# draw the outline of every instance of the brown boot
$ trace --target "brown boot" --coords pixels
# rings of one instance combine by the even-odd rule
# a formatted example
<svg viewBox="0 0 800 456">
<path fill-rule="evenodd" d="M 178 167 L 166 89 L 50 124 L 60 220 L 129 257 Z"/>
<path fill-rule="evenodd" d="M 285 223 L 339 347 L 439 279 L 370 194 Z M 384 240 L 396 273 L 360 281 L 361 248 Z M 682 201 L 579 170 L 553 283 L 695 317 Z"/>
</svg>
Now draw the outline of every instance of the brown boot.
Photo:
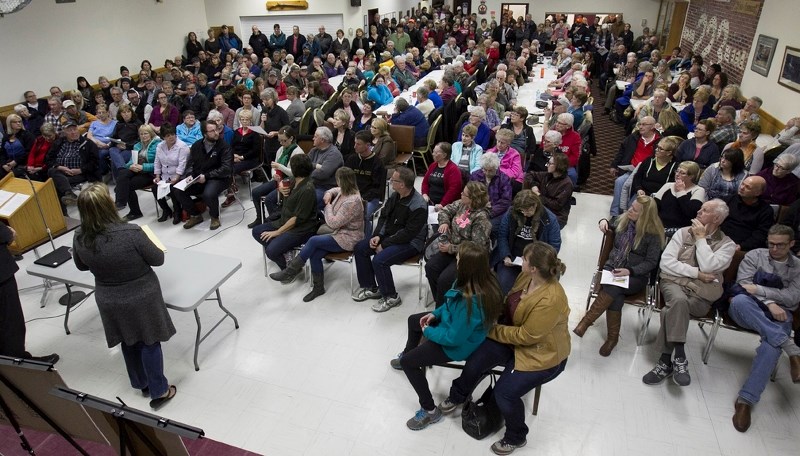
<svg viewBox="0 0 800 456">
<path fill-rule="evenodd" d="M 607 331 L 607 338 L 605 342 L 601 347 L 599 351 L 600 356 L 608 357 L 617 344 L 618 342 L 621 325 L 621 311 L 606 311 Z"/>
<path fill-rule="evenodd" d="M 573 332 L 580 337 L 584 335 L 589 326 L 606 311 L 614 299 L 608 294 L 602 291 L 597 296 L 595 300 L 587 311 L 585 315 L 579 323 L 574 329 Z"/>
</svg>

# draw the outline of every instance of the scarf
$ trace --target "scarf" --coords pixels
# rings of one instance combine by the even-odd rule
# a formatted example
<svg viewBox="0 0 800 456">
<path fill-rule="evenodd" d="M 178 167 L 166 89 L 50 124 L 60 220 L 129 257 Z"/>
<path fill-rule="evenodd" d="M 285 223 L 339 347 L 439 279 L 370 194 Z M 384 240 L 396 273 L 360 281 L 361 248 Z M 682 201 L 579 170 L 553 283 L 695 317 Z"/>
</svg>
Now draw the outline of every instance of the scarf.
<svg viewBox="0 0 800 456">
<path fill-rule="evenodd" d="M 297 146 L 297 144 L 292 144 L 283 148 L 281 156 L 277 160 L 278 163 L 284 166 L 288 166 L 289 160 L 291 156 L 293 151 Z M 283 178 L 284 174 L 281 170 L 275 170 L 275 173 L 280 177 L 278 178 Z"/>
<path fill-rule="evenodd" d="M 612 251 L 610 257 L 610 264 L 613 270 L 624 267 L 627 262 L 627 258 L 631 248 L 632 247 L 636 232 L 636 223 L 628 220 L 627 228 L 625 232 L 618 234 L 618 243 Z"/>
</svg>

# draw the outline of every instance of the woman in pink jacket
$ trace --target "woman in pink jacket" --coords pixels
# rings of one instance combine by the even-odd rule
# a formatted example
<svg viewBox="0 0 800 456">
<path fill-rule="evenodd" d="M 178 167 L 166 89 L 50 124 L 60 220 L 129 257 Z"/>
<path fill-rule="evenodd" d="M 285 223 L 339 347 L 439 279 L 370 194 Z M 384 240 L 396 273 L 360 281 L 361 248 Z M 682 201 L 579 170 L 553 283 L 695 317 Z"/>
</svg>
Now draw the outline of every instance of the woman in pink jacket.
<svg viewBox="0 0 800 456">
<path fill-rule="evenodd" d="M 496 147 L 487 150 L 487 153 L 496 153 L 500 159 L 500 166 L 499 170 L 515 181 L 521 184 L 524 177 L 520 152 L 510 146 L 515 136 L 514 131 L 503 128 L 496 133 Z"/>
<path fill-rule="evenodd" d="M 308 302 L 325 293 L 324 284 L 324 276 L 322 260 L 327 254 L 352 251 L 356 243 L 364 238 L 364 208 L 359 190 L 356 183 L 355 173 L 351 168 L 343 167 L 337 170 L 335 176 L 338 186 L 327 191 L 324 195 L 323 200 L 325 204 L 324 213 L 325 223 L 316 236 L 311 237 L 293 260 L 288 264 L 287 268 L 279 272 L 270 274 L 270 278 L 287 283 L 292 282 L 302 269 L 306 261 L 310 260 L 313 288 L 302 300 Z"/>
</svg>

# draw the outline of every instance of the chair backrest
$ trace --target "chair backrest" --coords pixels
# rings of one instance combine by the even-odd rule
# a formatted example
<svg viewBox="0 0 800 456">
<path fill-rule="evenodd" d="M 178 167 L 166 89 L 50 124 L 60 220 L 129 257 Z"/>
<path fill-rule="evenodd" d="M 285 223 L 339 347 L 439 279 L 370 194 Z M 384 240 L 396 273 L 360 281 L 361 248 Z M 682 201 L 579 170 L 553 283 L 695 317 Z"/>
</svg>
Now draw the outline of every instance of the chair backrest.
<svg viewBox="0 0 800 456">
<path fill-rule="evenodd" d="M 314 110 L 310 108 L 306 109 L 299 122 L 298 135 L 305 135 L 309 134 L 310 125 Z"/>
<path fill-rule="evenodd" d="M 324 112 L 322 108 L 317 108 L 314 112 L 313 116 L 317 127 L 325 126 L 325 117 Z"/>
<path fill-rule="evenodd" d="M 389 131 L 390 135 L 395 142 L 397 154 L 410 153 L 414 150 L 414 126 L 398 125 L 389 125 Z"/>
<path fill-rule="evenodd" d="M 733 257 L 730 265 L 726 269 L 723 273 L 723 283 L 734 283 L 737 278 L 738 270 L 739 266 L 745 255 L 745 252 L 740 251 L 736 251 Z"/>
<path fill-rule="evenodd" d="M 442 121 L 442 117 L 440 114 L 434 121 L 431 125 L 429 129 L 427 142 L 428 148 L 432 151 L 435 144 L 436 136 L 439 128 Z"/>
<path fill-rule="evenodd" d="M 614 245 L 615 237 L 615 232 L 610 230 L 604 234 L 598 259 L 597 268 L 598 270 L 602 270 L 609 257 Z"/>
</svg>

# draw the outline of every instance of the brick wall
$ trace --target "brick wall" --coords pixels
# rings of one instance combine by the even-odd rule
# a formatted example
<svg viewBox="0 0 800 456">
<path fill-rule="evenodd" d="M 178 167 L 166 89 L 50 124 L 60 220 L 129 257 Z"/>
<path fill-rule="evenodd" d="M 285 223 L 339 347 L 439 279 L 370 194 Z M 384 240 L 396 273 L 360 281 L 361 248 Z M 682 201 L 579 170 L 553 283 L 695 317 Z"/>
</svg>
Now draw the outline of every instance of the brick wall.
<svg viewBox="0 0 800 456">
<path fill-rule="evenodd" d="M 723 70 L 729 77 L 729 82 L 740 84 L 747 65 L 751 47 L 763 6 L 764 0 L 692 0 L 689 6 L 680 44 L 684 51 L 691 50 L 696 54 L 700 54 L 703 58 L 705 66 L 715 63 L 720 64 Z"/>
</svg>

